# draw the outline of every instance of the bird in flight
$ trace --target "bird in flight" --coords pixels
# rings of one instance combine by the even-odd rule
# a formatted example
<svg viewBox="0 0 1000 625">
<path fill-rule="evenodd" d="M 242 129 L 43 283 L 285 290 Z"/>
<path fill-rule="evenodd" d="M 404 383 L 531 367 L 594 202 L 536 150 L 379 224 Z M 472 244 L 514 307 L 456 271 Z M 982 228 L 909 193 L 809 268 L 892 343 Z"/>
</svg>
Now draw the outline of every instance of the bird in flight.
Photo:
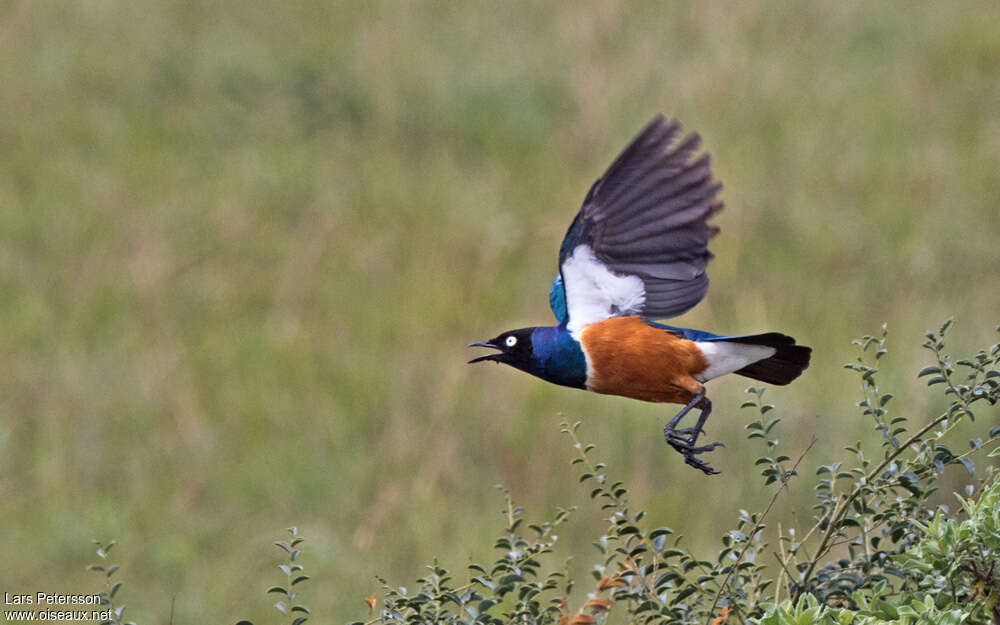
<svg viewBox="0 0 1000 625">
<path fill-rule="evenodd" d="M 709 155 L 696 156 L 701 141 L 695 133 L 681 140 L 681 124 L 659 114 L 633 140 L 589 190 L 560 247 L 558 273 L 548 295 L 557 325 L 516 329 L 470 345 L 499 350 L 468 362 L 492 361 L 506 364 L 556 384 L 647 401 L 680 404 L 684 406 L 664 427 L 665 441 L 683 456 L 687 464 L 709 474 L 718 473 L 699 456 L 722 444 L 697 445 L 712 406 L 703 383 L 731 372 L 770 384 L 787 385 L 808 367 L 811 349 L 778 332 L 728 337 L 656 322 L 679 315 L 694 307 L 705 296 L 709 283 L 705 268 L 712 257 L 707 243 L 719 230 L 706 222 L 724 206 L 716 197 L 721 185 L 712 179 Z M 696 424 L 685 429 L 676 426 L 695 407 L 700 411 Z"/>
</svg>

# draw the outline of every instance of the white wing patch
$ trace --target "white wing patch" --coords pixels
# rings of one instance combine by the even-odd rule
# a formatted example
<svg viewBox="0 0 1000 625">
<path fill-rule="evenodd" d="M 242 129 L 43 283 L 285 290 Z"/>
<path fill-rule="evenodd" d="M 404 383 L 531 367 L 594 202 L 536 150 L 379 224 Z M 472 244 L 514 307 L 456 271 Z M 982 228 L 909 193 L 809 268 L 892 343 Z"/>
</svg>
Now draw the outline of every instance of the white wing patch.
<svg viewBox="0 0 1000 625">
<path fill-rule="evenodd" d="M 579 333 L 585 326 L 608 318 L 640 313 L 645 300 L 645 289 L 643 281 L 638 276 L 615 274 L 597 259 L 592 249 L 587 245 L 579 245 L 563 263 L 561 268 L 564 284 L 569 320 L 567 328 L 578 341 Z"/>
<path fill-rule="evenodd" d="M 703 382 L 738 370 L 750 364 L 773 356 L 776 352 L 775 348 L 766 346 L 737 343 L 722 341 L 697 341 L 696 345 L 704 355 L 708 363 L 708 368 L 699 374 L 694 376 L 698 381 Z"/>
</svg>

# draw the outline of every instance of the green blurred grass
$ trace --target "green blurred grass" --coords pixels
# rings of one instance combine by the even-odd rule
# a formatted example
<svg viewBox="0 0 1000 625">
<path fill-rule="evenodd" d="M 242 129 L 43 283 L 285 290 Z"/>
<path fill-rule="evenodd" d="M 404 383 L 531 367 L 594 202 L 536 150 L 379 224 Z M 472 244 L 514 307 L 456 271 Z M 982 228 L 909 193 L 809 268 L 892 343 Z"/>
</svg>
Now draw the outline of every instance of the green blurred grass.
<svg viewBox="0 0 1000 625">
<path fill-rule="evenodd" d="M 566 537 L 580 577 L 586 574 L 589 536 L 602 522 L 576 483 L 558 421 L 583 419 L 584 433 L 655 518 L 707 547 L 743 508 L 768 496 L 746 474 L 757 448 L 743 438 L 742 378 L 716 382 L 709 435 L 728 444 L 712 458 L 724 475 L 707 482 L 665 448 L 658 433 L 669 408 L 579 393 L 498 368 L 465 366 L 465 344 L 513 327 L 550 323 L 546 297 L 560 237 L 593 179 L 652 114 L 664 110 L 700 133 L 726 186 L 709 297 L 679 323 L 722 332 L 786 331 L 815 348 L 813 366 L 794 386 L 767 392 L 779 406 L 790 451 L 818 434 L 813 467 L 869 431 L 852 410 L 858 384 L 840 365 L 854 357 L 849 340 L 889 322 L 891 361 L 883 381 L 905 415 L 930 411 L 914 373 L 924 362 L 921 331 L 955 315 L 955 352 L 993 342 L 999 302 L 1000 12 L 994 2 L 912 3 L 626 4 L 598 2 L 557 4 L 80 2 L 8 2 L 0 8 L 0 321 L 0 524 L 4 529 L 0 589 L 86 592 L 96 585 L 84 571 L 91 537 L 118 538 L 132 618 L 162 621 L 176 595 L 176 622 L 266 621 L 274 539 L 292 522 L 308 537 L 306 601 L 317 616 L 360 619 L 376 573 L 407 584 L 435 554 L 451 567 L 487 557 L 501 502 L 491 485 L 502 481 L 537 519 L 561 505 L 583 506 Z M 811 497 L 806 481 L 783 502 L 787 516 Z"/>
</svg>

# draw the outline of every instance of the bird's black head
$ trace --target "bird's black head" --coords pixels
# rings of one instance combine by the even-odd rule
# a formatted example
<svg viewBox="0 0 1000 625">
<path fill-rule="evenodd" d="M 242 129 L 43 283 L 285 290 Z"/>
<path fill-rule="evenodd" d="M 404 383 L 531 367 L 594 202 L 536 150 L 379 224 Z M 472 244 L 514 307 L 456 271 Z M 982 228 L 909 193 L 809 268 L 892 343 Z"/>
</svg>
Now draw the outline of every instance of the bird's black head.
<svg viewBox="0 0 1000 625">
<path fill-rule="evenodd" d="M 492 361 L 507 364 L 520 369 L 526 369 L 531 366 L 533 360 L 532 333 L 535 328 L 524 328 L 503 333 L 491 340 L 472 343 L 468 347 L 486 347 L 499 350 L 499 353 L 490 354 L 472 359 L 469 363 L 485 361 Z"/>
</svg>

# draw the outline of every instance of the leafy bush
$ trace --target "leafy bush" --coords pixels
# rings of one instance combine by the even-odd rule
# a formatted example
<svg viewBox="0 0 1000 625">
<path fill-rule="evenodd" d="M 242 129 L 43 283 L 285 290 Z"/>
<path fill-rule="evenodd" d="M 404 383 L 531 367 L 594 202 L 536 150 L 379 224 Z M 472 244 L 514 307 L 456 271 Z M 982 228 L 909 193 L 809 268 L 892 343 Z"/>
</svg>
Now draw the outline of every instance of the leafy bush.
<svg viewBox="0 0 1000 625">
<path fill-rule="evenodd" d="M 917 583 L 917 591 L 945 606 L 975 606 L 983 610 L 972 615 L 974 621 L 986 621 L 988 613 L 994 623 L 1000 623 L 1000 519 L 1000 482 L 995 482 L 975 501 L 959 498 L 966 518 L 961 522 L 944 514 L 937 514 L 931 523 L 919 526 L 924 536 L 916 546 L 897 558 L 906 574 Z"/>
<path fill-rule="evenodd" d="M 769 608 L 765 617 L 759 621 L 761 625 L 890 625 L 920 623 L 943 625 L 966 623 L 1000 623 L 1000 506 L 1000 481 L 993 480 L 975 501 L 959 498 L 966 518 L 960 522 L 940 509 L 929 524 L 913 523 L 923 535 L 914 546 L 893 558 L 906 585 L 893 597 L 886 579 L 880 580 L 851 594 L 853 606 L 849 609 L 824 606 L 811 594 L 802 594 L 797 604 L 789 599 Z"/>
</svg>

